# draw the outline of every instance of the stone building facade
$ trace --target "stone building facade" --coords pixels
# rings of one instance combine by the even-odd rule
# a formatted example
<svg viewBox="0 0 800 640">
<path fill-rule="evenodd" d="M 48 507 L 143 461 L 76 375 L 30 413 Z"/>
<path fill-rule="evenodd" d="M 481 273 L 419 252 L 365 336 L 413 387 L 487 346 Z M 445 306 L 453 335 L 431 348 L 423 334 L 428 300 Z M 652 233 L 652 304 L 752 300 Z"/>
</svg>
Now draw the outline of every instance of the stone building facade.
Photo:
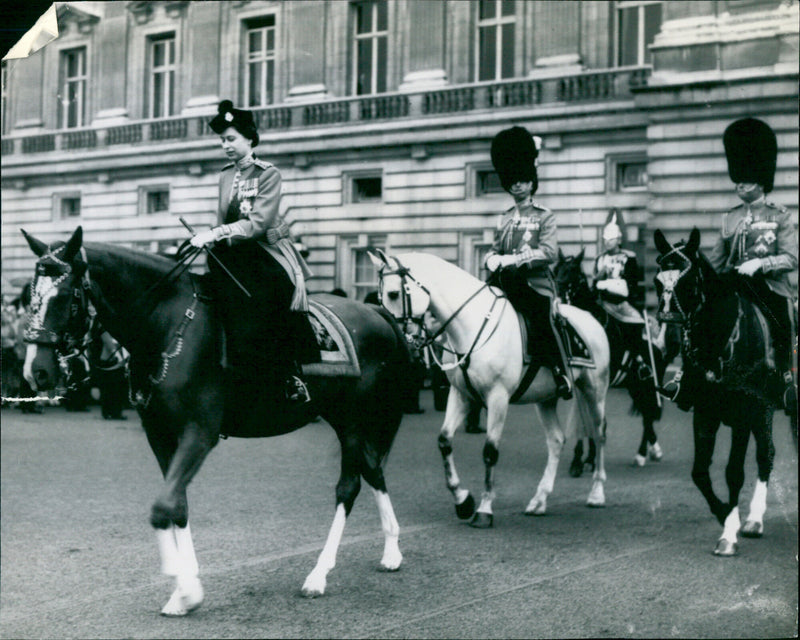
<svg viewBox="0 0 800 640">
<path fill-rule="evenodd" d="M 363 0 L 261 1 L 257 2 L 58 2 L 59 37 L 29 57 L 3 62 L 2 181 L 2 265 L 4 280 L 18 283 L 30 275 L 33 259 L 19 231 L 20 227 L 47 241 L 65 237 L 80 223 L 87 238 L 163 252 L 187 237 L 179 216 L 198 228 L 215 221 L 218 171 L 226 162 L 207 123 L 221 98 L 254 110 L 263 138 L 256 152 L 282 170 L 284 211 L 295 233 L 309 249 L 312 292 L 341 288 L 358 299 L 375 287 L 376 275 L 366 255 L 367 247 L 434 252 L 478 275 L 498 214 L 510 206 L 510 197 L 500 190 L 489 159 L 489 143 L 498 130 L 518 123 L 543 138 L 537 200 L 557 213 L 561 249 L 568 255 L 585 248 L 587 272 L 598 248 L 599 230 L 613 208 L 623 217 L 628 247 L 637 251 L 653 277 L 652 231 L 659 227 L 674 241 L 697 225 L 710 246 L 722 212 L 736 203 L 720 137 L 729 122 L 747 115 L 765 119 L 776 131 L 780 151 L 773 200 L 798 210 L 798 0 L 644 0 L 560 2 L 529 0 Z"/>
</svg>

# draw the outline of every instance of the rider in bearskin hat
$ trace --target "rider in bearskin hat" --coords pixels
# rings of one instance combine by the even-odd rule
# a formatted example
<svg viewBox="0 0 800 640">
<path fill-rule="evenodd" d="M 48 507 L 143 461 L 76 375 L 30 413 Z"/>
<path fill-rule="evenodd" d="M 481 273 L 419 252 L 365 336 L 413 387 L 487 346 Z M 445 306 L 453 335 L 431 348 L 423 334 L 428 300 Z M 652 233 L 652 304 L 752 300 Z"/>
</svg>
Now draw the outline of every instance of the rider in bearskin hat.
<svg viewBox="0 0 800 640">
<path fill-rule="evenodd" d="M 515 204 L 503 214 L 495 230 L 494 241 L 485 261 L 486 269 L 491 272 L 490 281 L 504 290 L 515 307 L 531 319 L 533 331 L 527 348 L 538 365 L 551 368 L 559 397 L 567 399 L 573 395 L 558 331 L 555 326 L 553 303 L 557 293 L 549 267 L 557 261 L 558 254 L 556 221 L 553 212 L 534 201 L 532 197 L 538 188 L 537 159 L 541 140 L 533 136 L 524 128 L 516 126 L 497 133 L 490 149 L 492 161 L 503 187 L 514 199 Z"/>
<path fill-rule="evenodd" d="M 796 411 L 796 389 L 792 374 L 792 336 L 797 334 L 793 326 L 793 305 L 797 293 L 790 284 L 789 273 L 798 270 L 798 246 L 796 226 L 787 208 L 767 200 L 765 195 L 772 191 L 777 159 L 777 141 L 773 130 L 763 121 L 751 117 L 734 121 L 724 132 L 723 139 L 730 178 L 735 184 L 735 190 L 742 203 L 723 215 L 722 228 L 708 259 L 717 272 L 733 271 L 740 277 L 740 293 L 758 306 L 768 321 L 773 341 L 776 365 L 784 380 L 784 407 L 789 414 Z M 675 400 L 680 386 L 673 380 L 664 388 Z"/>
</svg>

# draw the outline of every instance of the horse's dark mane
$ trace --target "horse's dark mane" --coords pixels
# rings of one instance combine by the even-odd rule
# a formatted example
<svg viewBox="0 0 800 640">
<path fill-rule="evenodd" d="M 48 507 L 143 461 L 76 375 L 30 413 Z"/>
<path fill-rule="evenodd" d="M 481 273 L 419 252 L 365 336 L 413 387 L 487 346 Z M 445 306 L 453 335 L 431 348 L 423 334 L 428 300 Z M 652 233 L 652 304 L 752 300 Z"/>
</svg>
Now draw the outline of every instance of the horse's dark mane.
<svg viewBox="0 0 800 640">
<path fill-rule="evenodd" d="M 88 252 L 94 252 L 98 254 L 106 254 L 113 257 L 117 257 L 131 263 L 134 268 L 141 268 L 147 270 L 155 271 L 159 274 L 167 273 L 175 264 L 174 261 L 166 257 L 136 249 L 108 243 L 86 242 L 84 246 Z"/>
</svg>

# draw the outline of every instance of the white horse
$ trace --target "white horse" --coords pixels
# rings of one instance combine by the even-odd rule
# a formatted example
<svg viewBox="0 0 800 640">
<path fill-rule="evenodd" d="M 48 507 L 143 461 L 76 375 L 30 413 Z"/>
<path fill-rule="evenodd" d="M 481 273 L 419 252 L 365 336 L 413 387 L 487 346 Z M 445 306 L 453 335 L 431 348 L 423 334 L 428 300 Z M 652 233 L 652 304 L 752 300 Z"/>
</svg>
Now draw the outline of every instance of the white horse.
<svg viewBox="0 0 800 640">
<path fill-rule="evenodd" d="M 438 442 L 444 464 L 446 483 L 454 498 L 458 516 L 480 529 L 493 525 L 492 503 L 495 496 L 493 475 L 509 403 L 534 403 L 546 433 L 549 459 L 536 492 L 525 509 L 525 515 L 540 515 L 546 513 L 547 499 L 552 490 L 565 435 L 556 412 L 557 399 L 555 382 L 549 369 L 539 368 L 531 383 L 526 375 L 529 367 L 525 361 L 524 324 L 504 294 L 454 265 L 434 255 L 415 252 L 389 256 L 379 251 L 379 256 L 370 255 L 379 272 L 382 304 L 398 319 L 419 321 L 427 310 L 441 327 L 428 340 L 444 335 L 448 344 L 442 364 L 451 384 L 445 415 Z M 560 313 L 575 328 L 589 350 L 586 366 L 571 366 L 570 371 L 577 394 L 576 401 L 581 417 L 583 435 L 595 438 L 598 448 L 598 459 L 587 504 L 593 508 L 605 505 L 604 485 L 606 474 L 604 466 L 605 404 L 609 381 L 609 344 L 603 328 L 590 313 L 562 303 Z M 487 408 L 488 424 L 483 456 L 485 467 L 485 487 L 476 513 L 474 499 L 468 490 L 461 488 L 453 457 L 452 440 L 457 429 L 465 423 L 471 406 L 478 402 Z"/>
</svg>

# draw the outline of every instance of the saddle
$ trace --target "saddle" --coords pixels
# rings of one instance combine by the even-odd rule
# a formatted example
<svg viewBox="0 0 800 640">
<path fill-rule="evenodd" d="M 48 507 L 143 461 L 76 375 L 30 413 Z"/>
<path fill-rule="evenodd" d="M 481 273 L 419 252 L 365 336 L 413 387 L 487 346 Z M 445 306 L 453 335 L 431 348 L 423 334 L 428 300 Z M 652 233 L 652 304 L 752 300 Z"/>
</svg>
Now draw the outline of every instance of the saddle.
<svg viewBox="0 0 800 640">
<path fill-rule="evenodd" d="M 588 347 L 586 339 L 581 335 L 578 328 L 572 321 L 557 313 L 555 317 L 555 325 L 566 353 L 568 365 L 576 367 L 595 368 L 596 364 Z M 518 318 L 521 334 L 522 344 L 526 346 L 523 357 L 523 363 L 527 366 L 532 361 L 529 352 L 529 341 L 532 334 L 532 321 L 527 315 L 517 311 Z"/>
</svg>

